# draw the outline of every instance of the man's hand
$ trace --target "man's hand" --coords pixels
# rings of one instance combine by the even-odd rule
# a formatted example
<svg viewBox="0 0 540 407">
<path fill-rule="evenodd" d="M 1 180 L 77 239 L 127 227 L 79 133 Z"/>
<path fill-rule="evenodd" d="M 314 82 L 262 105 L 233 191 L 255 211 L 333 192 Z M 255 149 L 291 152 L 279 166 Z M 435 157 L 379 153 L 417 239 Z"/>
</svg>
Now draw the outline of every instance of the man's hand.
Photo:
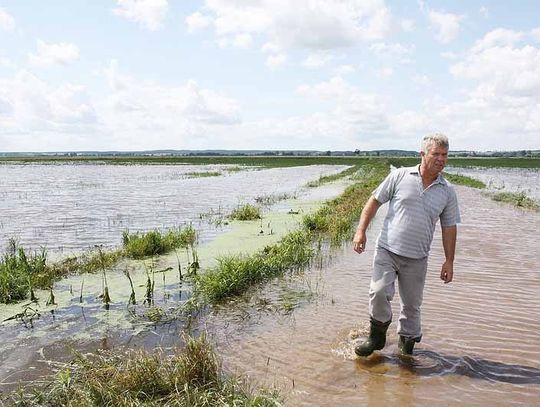
<svg viewBox="0 0 540 407">
<path fill-rule="evenodd" d="M 360 254 L 364 252 L 367 239 L 364 231 L 359 229 L 358 229 L 355 234 L 353 239 L 354 249 L 356 252 Z"/>
<path fill-rule="evenodd" d="M 453 263 L 448 261 L 445 261 L 443 265 L 442 265 L 440 277 L 444 282 L 445 284 L 450 283 L 453 279 Z"/>
</svg>

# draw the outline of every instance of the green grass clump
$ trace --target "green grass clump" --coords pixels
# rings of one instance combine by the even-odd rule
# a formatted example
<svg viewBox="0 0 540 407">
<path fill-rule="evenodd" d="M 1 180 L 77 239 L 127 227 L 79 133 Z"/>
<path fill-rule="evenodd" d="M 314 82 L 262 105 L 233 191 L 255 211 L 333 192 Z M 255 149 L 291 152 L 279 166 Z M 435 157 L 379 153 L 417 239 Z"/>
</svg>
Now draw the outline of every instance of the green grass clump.
<svg viewBox="0 0 540 407">
<path fill-rule="evenodd" d="M 528 209 L 536 210 L 540 210 L 540 205 L 534 200 L 530 198 L 523 192 L 518 193 L 506 192 L 501 192 L 493 195 L 492 199 L 498 202 L 502 202 L 511 204 L 517 207 Z"/>
<path fill-rule="evenodd" d="M 123 252 L 119 250 L 106 252 L 100 251 L 90 251 L 78 257 L 71 256 L 52 264 L 47 264 L 47 254 L 45 249 L 30 255 L 14 239 L 10 239 L 5 253 L 0 262 L 0 303 L 7 303 L 20 301 L 29 298 L 33 300 L 33 289 L 50 289 L 54 282 L 72 273 L 96 272 L 112 266 L 122 257 Z"/>
<path fill-rule="evenodd" d="M 249 204 L 245 204 L 240 206 L 233 210 L 233 211 L 229 217 L 234 220 L 246 221 L 251 220 L 261 219 L 261 211 L 259 207 Z"/>
<path fill-rule="evenodd" d="M 60 368 L 55 377 L 39 386 L 22 389 L 8 396 L 5 400 L 16 406 L 75 406 L 80 407 L 103 406 L 135 407 L 150 406 L 186 407 L 213 406 L 281 406 L 282 400 L 277 391 L 262 388 L 254 392 L 245 381 L 237 377 L 226 377 L 223 373 L 221 363 L 204 335 L 199 339 L 188 338 L 184 348 L 169 356 L 162 349 L 153 352 L 139 351 L 129 351 L 124 353 L 108 351 L 89 356 L 78 354 L 73 362 Z"/>
<path fill-rule="evenodd" d="M 189 178 L 199 178 L 210 177 L 214 177 L 222 175 L 222 173 L 218 171 L 208 171 L 204 172 L 189 172 L 184 175 Z"/>
<path fill-rule="evenodd" d="M 5 253 L 0 261 L 0 303 L 9 303 L 19 301 L 28 298 L 34 288 L 42 284 L 51 285 L 51 279 L 47 277 L 46 254 L 45 250 L 29 255 L 25 251 L 14 239 L 10 239 Z"/>
<path fill-rule="evenodd" d="M 458 174 L 444 173 L 444 178 L 451 182 L 453 184 L 466 186 L 479 189 L 485 189 L 487 185 L 483 182 L 474 178 Z"/>
<path fill-rule="evenodd" d="M 255 198 L 255 202 L 260 205 L 269 206 L 270 206 L 282 200 L 290 199 L 291 198 L 295 196 L 286 193 L 282 193 L 280 194 L 261 195 Z"/>
<path fill-rule="evenodd" d="M 252 255 L 225 256 L 218 259 L 218 266 L 195 278 L 195 290 L 207 301 L 211 303 L 217 303 L 230 296 L 241 294 L 251 286 L 283 273 L 288 270 L 301 268 L 307 265 L 313 256 L 313 251 L 311 245 L 311 236 L 309 232 L 302 230 L 291 232 L 278 242 Z"/>
<path fill-rule="evenodd" d="M 145 257 L 167 253 L 179 247 L 186 248 L 192 246 L 196 240 L 196 231 L 190 226 L 184 229 L 169 230 L 165 233 L 155 230 L 140 234 L 138 233 L 131 234 L 127 231 L 123 231 L 123 246 L 126 253 L 129 257 L 136 259 L 140 259 Z"/>
</svg>

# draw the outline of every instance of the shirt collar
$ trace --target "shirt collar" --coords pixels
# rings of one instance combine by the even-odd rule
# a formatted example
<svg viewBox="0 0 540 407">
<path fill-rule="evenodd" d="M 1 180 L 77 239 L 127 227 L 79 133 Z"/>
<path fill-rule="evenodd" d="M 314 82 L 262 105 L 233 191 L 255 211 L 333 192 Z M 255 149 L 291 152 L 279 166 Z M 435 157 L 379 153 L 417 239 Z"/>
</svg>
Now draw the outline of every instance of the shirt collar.
<svg viewBox="0 0 540 407">
<path fill-rule="evenodd" d="M 447 185 L 447 183 L 442 174 L 439 174 L 434 183 L 445 185 Z M 418 166 L 411 167 L 409 173 L 412 174 L 418 174 L 416 175 L 420 176 L 420 164 L 416 165 Z"/>
</svg>

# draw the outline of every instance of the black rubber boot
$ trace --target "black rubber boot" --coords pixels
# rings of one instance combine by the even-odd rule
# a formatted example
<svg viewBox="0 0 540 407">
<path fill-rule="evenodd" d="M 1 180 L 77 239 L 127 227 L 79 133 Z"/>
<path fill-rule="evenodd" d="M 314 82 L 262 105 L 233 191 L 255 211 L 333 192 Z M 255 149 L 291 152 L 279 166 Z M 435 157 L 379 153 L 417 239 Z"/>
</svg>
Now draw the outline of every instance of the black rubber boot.
<svg viewBox="0 0 540 407">
<path fill-rule="evenodd" d="M 419 339 L 405 337 L 400 335 L 398 343 L 398 347 L 401 355 L 407 356 L 411 356 L 413 353 L 413 351 L 415 343 L 419 341 Z"/>
<path fill-rule="evenodd" d="M 359 356 L 365 357 L 370 355 L 376 350 L 380 350 L 384 348 L 386 341 L 386 333 L 391 321 L 383 323 L 373 319 L 370 319 L 370 332 L 369 336 L 366 341 L 355 347 L 355 353 Z"/>
</svg>

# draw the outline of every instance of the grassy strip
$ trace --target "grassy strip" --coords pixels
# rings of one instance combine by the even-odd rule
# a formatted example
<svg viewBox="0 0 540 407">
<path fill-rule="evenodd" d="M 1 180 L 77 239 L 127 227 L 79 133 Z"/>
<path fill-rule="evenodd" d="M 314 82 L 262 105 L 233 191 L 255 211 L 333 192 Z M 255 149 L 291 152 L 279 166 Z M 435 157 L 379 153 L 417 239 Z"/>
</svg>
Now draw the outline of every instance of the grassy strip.
<svg viewBox="0 0 540 407">
<path fill-rule="evenodd" d="M 485 189 L 487 185 L 483 182 L 474 178 L 458 174 L 443 173 L 445 178 L 452 183 L 458 185 L 462 185 L 474 188 L 481 189 Z"/>
<path fill-rule="evenodd" d="M 196 232 L 191 225 L 184 229 L 170 230 L 165 233 L 155 230 L 141 234 L 138 233 L 132 234 L 126 231 L 123 234 L 123 246 L 126 255 L 135 259 L 140 259 L 145 257 L 167 253 L 178 247 L 187 248 L 193 246 L 197 238 Z"/>
<path fill-rule="evenodd" d="M 359 167 L 357 165 L 346 169 L 336 174 L 325 176 L 320 176 L 318 180 L 308 182 L 306 185 L 308 187 L 318 187 L 326 183 L 332 182 L 346 177 L 351 176 L 358 172 Z"/>
<path fill-rule="evenodd" d="M 214 268 L 201 275 L 195 277 L 194 284 L 196 294 L 203 302 L 214 303 L 220 302 L 231 296 L 241 294 L 251 286 L 283 273 L 288 270 L 304 268 L 310 262 L 314 254 L 312 243 L 318 237 L 329 238 L 334 244 L 349 238 L 354 220 L 358 218 L 365 202 L 373 190 L 382 180 L 388 171 L 387 165 L 379 165 L 372 168 L 365 180 L 358 182 L 347 188 L 341 196 L 329 202 L 314 214 L 304 217 L 303 228 L 289 233 L 280 241 L 252 255 L 236 256 L 229 256 L 218 259 L 218 265 Z"/>
<path fill-rule="evenodd" d="M 39 386 L 22 389 L 3 399 L 15 406 L 74 406 L 80 407 L 103 406 L 136 407 L 141 406 L 183 406 L 187 407 L 210 406 L 282 406 L 282 400 L 277 391 L 263 388 L 254 391 L 240 377 L 225 377 L 218 357 L 204 335 L 199 339 L 189 338 L 184 348 L 169 356 L 160 350 L 151 353 L 143 351 L 129 351 L 125 353 L 104 352 L 89 356 L 78 354 L 73 362 L 62 366 L 54 377 Z"/>
<path fill-rule="evenodd" d="M 245 204 L 235 208 L 229 217 L 230 219 L 243 221 L 261 219 L 261 212 L 259 207 L 254 206 L 250 204 Z"/>
<path fill-rule="evenodd" d="M 197 292 L 205 300 L 211 303 L 217 303 L 231 296 L 240 294 L 253 285 L 280 274 L 290 269 L 300 268 L 308 264 L 314 254 L 311 245 L 311 236 L 306 230 L 292 231 L 276 244 L 267 247 L 261 251 L 251 255 L 225 256 L 218 259 L 218 265 L 203 274 L 196 276 L 194 283 Z"/>
<path fill-rule="evenodd" d="M 362 210 L 363 206 L 373 191 L 385 177 L 388 172 L 387 166 L 382 165 L 372 166 L 370 171 L 363 180 L 352 185 L 347 188 L 342 195 L 329 202 L 312 215 L 306 215 L 303 219 L 303 224 L 305 229 L 313 233 L 327 237 L 336 244 L 349 237 L 354 220 L 358 219 Z"/>
<path fill-rule="evenodd" d="M 498 202 L 502 202 L 511 204 L 517 207 L 528 209 L 536 210 L 540 210 L 540 205 L 534 200 L 526 196 L 524 192 L 517 193 L 507 192 L 499 192 L 492 195 L 492 199 Z"/>
</svg>

